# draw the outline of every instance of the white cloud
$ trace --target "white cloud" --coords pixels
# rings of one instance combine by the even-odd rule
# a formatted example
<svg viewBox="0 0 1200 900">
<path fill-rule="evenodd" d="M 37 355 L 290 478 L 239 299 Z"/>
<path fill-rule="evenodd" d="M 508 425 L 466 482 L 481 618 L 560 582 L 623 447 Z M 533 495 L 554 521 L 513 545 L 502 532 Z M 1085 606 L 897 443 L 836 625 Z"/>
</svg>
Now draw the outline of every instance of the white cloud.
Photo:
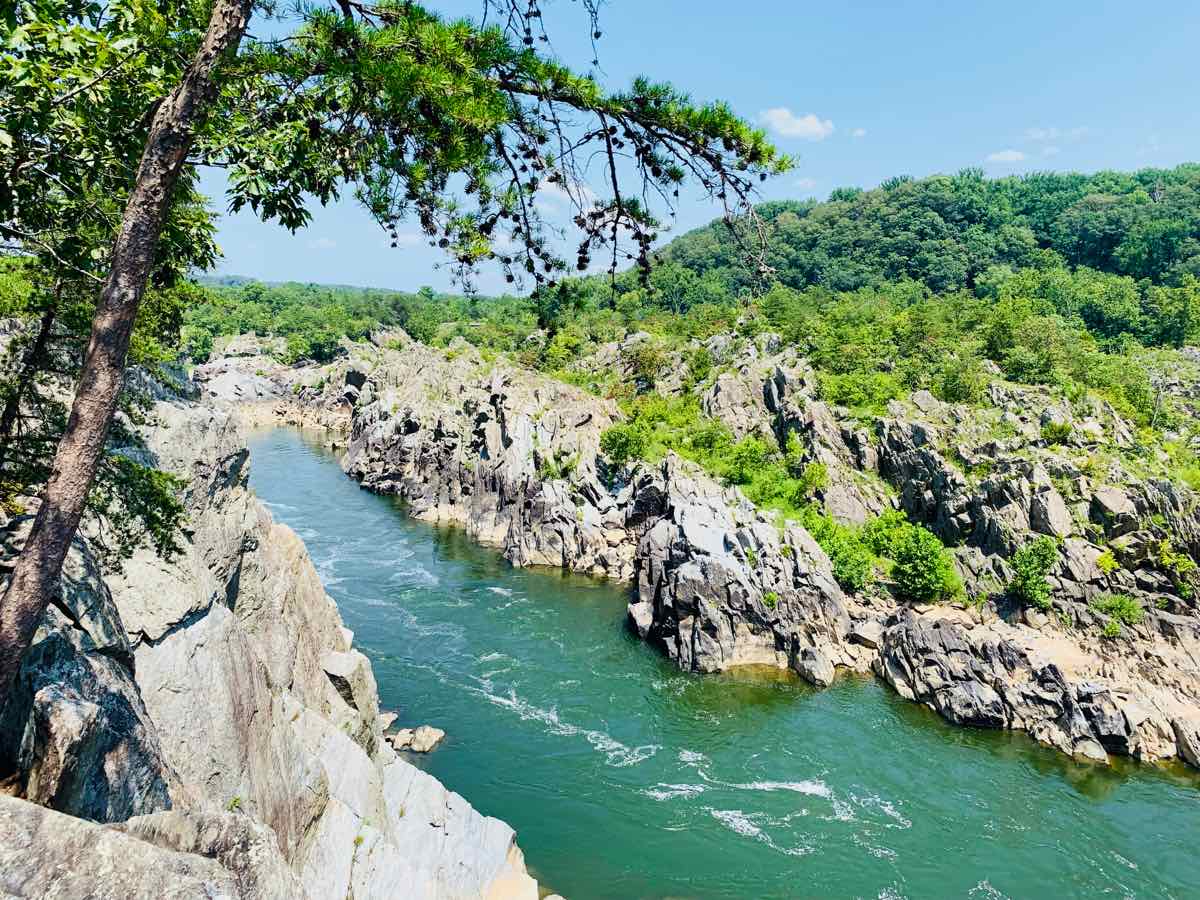
<svg viewBox="0 0 1200 900">
<path fill-rule="evenodd" d="M 318 237 L 307 242 L 308 249 L 321 251 L 334 249 L 337 245 L 335 241 L 327 237 Z"/>
<path fill-rule="evenodd" d="M 1055 156 L 1061 153 L 1061 148 L 1057 146 L 1051 145 L 1045 147 L 1042 152 L 1043 156 Z"/>
<path fill-rule="evenodd" d="M 812 191 L 818 184 L 817 180 L 809 177 L 803 177 L 795 181 L 795 186 L 805 190 Z"/>
<path fill-rule="evenodd" d="M 866 129 L 859 127 L 861 128 L 856 128 L 851 132 L 851 136 L 856 139 L 865 137 L 868 133 Z"/>
<path fill-rule="evenodd" d="M 786 107 L 777 107 L 760 112 L 759 121 L 781 136 L 816 141 L 821 141 L 832 135 L 835 129 L 831 120 L 823 119 L 812 113 L 798 116 Z"/>
<path fill-rule="evenodd" d="M 1024 160 L 1026 156 L 1023 152 L 1013 149 L 1008 149 L 1000 151 L 994 152 L 986 156 L 986 161 L 992 163 L 1016 163 Z"/>
</svg>

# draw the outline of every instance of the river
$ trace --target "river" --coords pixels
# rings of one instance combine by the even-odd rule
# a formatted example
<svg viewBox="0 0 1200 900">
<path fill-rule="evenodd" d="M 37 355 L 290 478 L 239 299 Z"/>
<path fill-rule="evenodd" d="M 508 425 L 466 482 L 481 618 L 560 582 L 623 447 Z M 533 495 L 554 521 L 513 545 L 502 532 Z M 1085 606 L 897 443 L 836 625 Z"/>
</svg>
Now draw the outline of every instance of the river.
<svg viewBox="0 0 1200 900">
<path fill-rule="evenodd" d="M 953 728 L 869 678 L 844 677 L 822 692 L 776 670 L 703 677 L 680 673 L 624 628 L 626 590 L 621 586 L 551 571 L 512 569 L 496 551 L 476 546 L 461 532 L 411 521 L 396 500 L 362 491 L 314 437 L 282 429 L 254 435 L 250 484 L 278 518 L 299 532 L 359 648 L 372 659 L 383 707 L 400 713 L 402 724 L 434 723 L 449 733 L 440 749 L 414 760 L 485 813 L 510 822 L 538 880 L 574 900 L 598 898 L 955 897 L 1200 897 L 1200 780 L 1185 770 L 1122 763 L 1110 770 L 1075 764 L 1019 735 Z"/>
</svg>

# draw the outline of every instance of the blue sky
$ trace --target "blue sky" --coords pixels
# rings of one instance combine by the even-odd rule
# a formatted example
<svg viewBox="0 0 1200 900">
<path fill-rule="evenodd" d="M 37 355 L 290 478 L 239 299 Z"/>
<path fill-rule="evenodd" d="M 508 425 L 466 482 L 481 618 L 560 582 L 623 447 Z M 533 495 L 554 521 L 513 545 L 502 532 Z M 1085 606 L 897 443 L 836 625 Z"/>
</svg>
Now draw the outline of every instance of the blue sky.
<svg viewBox="0 0 1200 900">
<path fill-rule="evenodd" d="M 764 185 L 763 198 L 824 197 L 836 186 L 872 186 L 897 173 L 919 176 L 977 165 L 995 175 L 1041 170 L 1131 169 L 1200 160 L 1200 107 L 1197 103 L 1200 5 L 1193 0 L 1052 0 L 1007 2 L 908 0 L 885 2 L 799 3 L 782 0 L 745 0 L 731 17 L 728 4 L 714 0 L 607 0 L 602 8 L 601 81 L 614 88 L 641 74 L 674 82 L 700 100 L 721 99 L 767 128 L 781 149 L 801 157 L 797 171 Z M 344 283 L 404 289 L 451 287 L 448 271 L 434 268 L 443 257 L 413 237 L 393 251 L 367 216 L 349 199 L 327 209 L 315 208 L 312 225 L 297 235 L 244 214 L 223 217 L 218 238 L 226 256 L 217 271 L 269 279 Z M 591 58 L 587 26 L 576 0 L 544 0 L 554 52 L 578 69 L 587 69 Z M 685 198 L 674 233 L 705 223 L 717 210 L 696 198 Z M 478 15 L 479 2 L 428 3 L 447 14 Z M 481 290 L 500 290 L 500 277 L 486 270 L 477 283 Z M 220 208 L 220 180 L 212 176 L 204 181 Z"/>
</svg>

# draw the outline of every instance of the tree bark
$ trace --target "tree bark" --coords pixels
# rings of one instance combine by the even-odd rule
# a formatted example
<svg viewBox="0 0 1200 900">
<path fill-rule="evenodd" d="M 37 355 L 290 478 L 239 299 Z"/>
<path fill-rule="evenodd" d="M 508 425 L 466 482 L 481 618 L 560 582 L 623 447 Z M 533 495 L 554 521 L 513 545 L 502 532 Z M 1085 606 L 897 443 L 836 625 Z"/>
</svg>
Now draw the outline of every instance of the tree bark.
<svg viewBox="0 0 1200 900">
<path fill-rule="evenodd" d="M 158 247 L 162 226 L 170 207 L 171 195 L 199 125 L 216 95 L 215 71 L 225 53 L 235 52 L 246 29 L 254 0 L 216 0 L 203 41 L 180 82 L 155 111 L 143 155 L 113 248 L 111 269 L 101 292 L 75 398 L 32 529 L 0 605 L 0 711 L 6 705 L 21 660 L 51 599 L 61 590 L 61 569 L 79 524 L 93 479 L 99 466 L 123 382 L 124 368 L 135 318 Z"/>
</svg>

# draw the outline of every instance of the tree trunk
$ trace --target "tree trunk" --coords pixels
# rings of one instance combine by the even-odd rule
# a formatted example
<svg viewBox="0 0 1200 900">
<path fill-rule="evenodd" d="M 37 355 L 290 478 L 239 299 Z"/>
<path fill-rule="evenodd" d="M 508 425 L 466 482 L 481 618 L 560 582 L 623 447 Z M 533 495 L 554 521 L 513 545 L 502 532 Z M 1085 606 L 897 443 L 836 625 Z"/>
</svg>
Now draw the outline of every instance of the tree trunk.
<svg viewBox="0 0 1200 900">
<path fill-rule="evenodd" d="M 61 292 L 61 281 L 56 285 L 54 298 L 43 312 L 40 322 L 38 333 L 24 360 L 12 393 L 8 399 L 0 416 L 0 475 L 2 475 L 7 459 L 8 451 L 19 413 L 21 404 L 37 373 L 41 362 L 44 357 L 58 309 Z"/>
<path fill-rule="evenodd" d="M 59 444 L 32 531 L 20 555 L 7 590 L 0 602 L 0 711 L 5 706 L 23 655 L 50 600 L 60 592 L 62 566 L 78 526 L 102 455 L 123 382 L 124 367 L 135 318 L 155 256 L 174 188 L 199 124 L 215 97 L 214 71 L 225 54 L 236 50 L 247 27 L 254 0 L 216 0 L 203 41 L 182 79 L 155 112 L 140 165 L 113 248 L 111 269 L 101 292 L 77 390 L 68 422 Z"/>
</svg>

